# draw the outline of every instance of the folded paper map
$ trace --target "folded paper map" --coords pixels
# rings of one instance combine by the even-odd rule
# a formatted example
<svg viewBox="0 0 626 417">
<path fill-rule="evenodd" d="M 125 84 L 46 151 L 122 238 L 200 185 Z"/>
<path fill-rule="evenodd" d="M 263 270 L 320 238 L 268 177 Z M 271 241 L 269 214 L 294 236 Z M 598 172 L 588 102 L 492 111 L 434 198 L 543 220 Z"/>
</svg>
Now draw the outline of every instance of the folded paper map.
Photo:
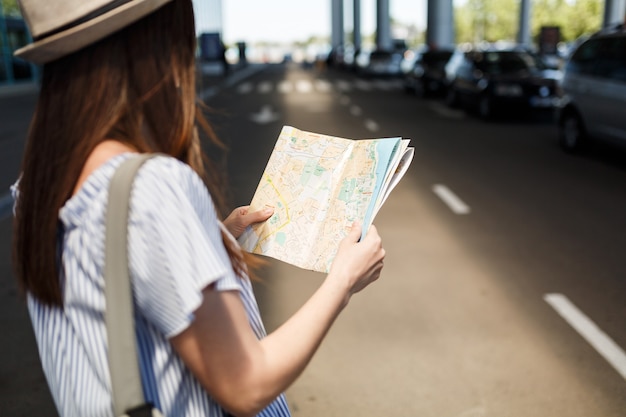
<svg viewBox="0 0 626 417">
<path fill-rule="evenodd" d="M 364 236 L 377 213 L 393 189 L 405 173 L 413 157 L 413 148 L 409 146 L 409 139 L 389 138 L 352 140 L 303 131 L 284 125 L 277 141 L 251 203 L 251 210 L 255 211 L 267 206 L 274 207 L 274 214 L 265 222 L 249 227 L 239 239 L 242 248 L 250 252 L 271 257 L 302 268 L 322 272 L 328 272 L 337 251 L 339 243 L 346 235 L 355 221 L 362 223 Z"/>
</svg>

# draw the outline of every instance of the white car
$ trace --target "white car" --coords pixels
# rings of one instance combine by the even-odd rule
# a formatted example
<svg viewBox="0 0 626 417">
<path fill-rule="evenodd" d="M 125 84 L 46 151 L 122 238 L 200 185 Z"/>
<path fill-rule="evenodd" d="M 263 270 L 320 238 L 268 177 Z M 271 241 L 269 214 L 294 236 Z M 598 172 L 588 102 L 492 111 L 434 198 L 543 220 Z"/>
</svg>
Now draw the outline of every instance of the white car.
<svg viewBox="0 0 626 417">
<path fill-rule="evenodd" d="M 362 49 L 356 56 L 355 61 L 357 74 L 365 76 L 395 77 L 401 75 L 401 65 L 403 57 L 403 53 L 394 51 L 374 50 Z"/>
<path fill-rule="evenodd" d="M 563 98 L 560 105 L 558 117 L 559 133 L 559 143 L 566 152 L 576 152 L 582 150 L 591 139 L 606 140 L 626 145 L 626 29 L 622 25 L 615 28 L 603 30 L 592 36 L 579 45 L 566 63 L 562 82 Z"/>
</svg>

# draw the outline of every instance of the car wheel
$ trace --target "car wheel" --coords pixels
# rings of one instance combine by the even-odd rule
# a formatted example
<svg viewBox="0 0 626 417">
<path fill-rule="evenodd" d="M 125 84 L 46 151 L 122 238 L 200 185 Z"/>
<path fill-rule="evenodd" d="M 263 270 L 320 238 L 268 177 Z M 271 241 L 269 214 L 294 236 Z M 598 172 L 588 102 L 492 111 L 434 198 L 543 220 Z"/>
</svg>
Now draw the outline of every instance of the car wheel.
<svg viewBox="0 0 626 417">
<path fill-rule="evenodd" d="M 573 111 L 569 111 L 564 113 L 560 121 L 559 139 L 559 143 L 562 149 L 567 152 L 574 153 L 583 149 L 587 142 L 587 136 L 581 119 L 579 115 Z"/>
<path fill-rule="evenodd" d="M 447 90 L 445 101 L 448 106 L 454 108 L 459 107 L 460 102 L 458 93 L 454 87 L 453 85 L 450 85 Z"/>
<path fill-rule="evenodd" d="M 426 97 L 426 91 L 425 87 L 424 82 L 423 80 L 417 80 L 415 86 L 415 93 L 418 97 L 422 98 Z"/>
<path fill-rule="evenodd" d="M 413 82 L 408 79 L 405 79 L 404 82 L 404 89 L 405 93 L 410 94 L 414 94 L 415 92 L 415 86 Z"/>
</svg>

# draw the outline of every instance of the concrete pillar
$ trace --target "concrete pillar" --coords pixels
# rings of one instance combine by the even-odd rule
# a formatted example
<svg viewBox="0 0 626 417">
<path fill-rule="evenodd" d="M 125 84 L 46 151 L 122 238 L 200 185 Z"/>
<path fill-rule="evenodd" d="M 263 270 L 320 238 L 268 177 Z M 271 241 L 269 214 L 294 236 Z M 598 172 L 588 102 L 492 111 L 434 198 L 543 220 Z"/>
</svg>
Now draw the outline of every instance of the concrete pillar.
<svg viewBox="0 0 626 417">
<path fill-rule="evenodd" d="M 606 27 L 621 23 L 623 24 L 626 23 L 626 0 L 605 0 L 605 6 L 603 23 L 602 27 Z"/>
<path fill-rule="evenodd" d="M 517 43 L 527 46 L 531 46 L 530 20 L 531 12 L 531 0 L 520 0 L 519 19 L 519 24 L 517 38 Z"/>
<path fill-rule="evenodd" d="M 389 0 L 376 0 L 377 8 L 376 25 L 377 23 L 376 36 L 376 45 L 378 49 L 387 50 L 393 50 L 393 44 L 391 36 L 390 17 L 390 13 Z"/>
<path fill-rule="evenodd" d="M 344 27 L 343 4 L 343 0 L 331 0 L 331 18 L 332 22 L 331 29 L 331 44 L 332 48 L 336 48 L 344 45 Z"/>
<path fill-rule="evenodd" d="M 223 33 L 222 2 L 221 0 L 193 0 L 195 18 L 196 34 L 205 33 Z"/>
<path fill-rule="evenodd" d="M 447 46 L 452 46 L 455 42 L 453 4 L 453 0 L 428 0 L 427 5 L 427 20 L 426 41 L 427 45 L 438 47 Z"/>
<path fill-rule="evenodd" d="M 353 43 L 355 50 L 361 49 L 361 13 L 360 0 L 354 0 L 353 3 Z"/>
</svg>

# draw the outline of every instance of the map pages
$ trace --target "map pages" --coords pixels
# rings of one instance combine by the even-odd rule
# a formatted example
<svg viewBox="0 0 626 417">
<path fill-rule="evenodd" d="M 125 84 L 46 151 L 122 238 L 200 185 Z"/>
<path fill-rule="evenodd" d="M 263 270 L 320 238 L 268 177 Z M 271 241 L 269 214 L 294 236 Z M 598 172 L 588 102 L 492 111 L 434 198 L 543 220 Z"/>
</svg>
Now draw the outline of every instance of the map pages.
<svg viewBox="0 0 626 417">
<path fill-rule="evenodd" d="M 409 145 L 410 139 L 394 138 L 366 139 L 355 140 L 341 138 L 303 131 L 290 126 L 284 126 L 279 136 L 252 200 L 250 210 L 255 211 L 271 205 L 275 212 L 266 222 L 250 226 L 238 240 L 243 249 L 253 253 L 271 257 L 305 269 L 321 272 L 328 272 L 340 243 L 356 220 L 362 223 L 364 236 L 379 210 L 407 170 L 413 158 L 414 150 Z"/>
</svg>

